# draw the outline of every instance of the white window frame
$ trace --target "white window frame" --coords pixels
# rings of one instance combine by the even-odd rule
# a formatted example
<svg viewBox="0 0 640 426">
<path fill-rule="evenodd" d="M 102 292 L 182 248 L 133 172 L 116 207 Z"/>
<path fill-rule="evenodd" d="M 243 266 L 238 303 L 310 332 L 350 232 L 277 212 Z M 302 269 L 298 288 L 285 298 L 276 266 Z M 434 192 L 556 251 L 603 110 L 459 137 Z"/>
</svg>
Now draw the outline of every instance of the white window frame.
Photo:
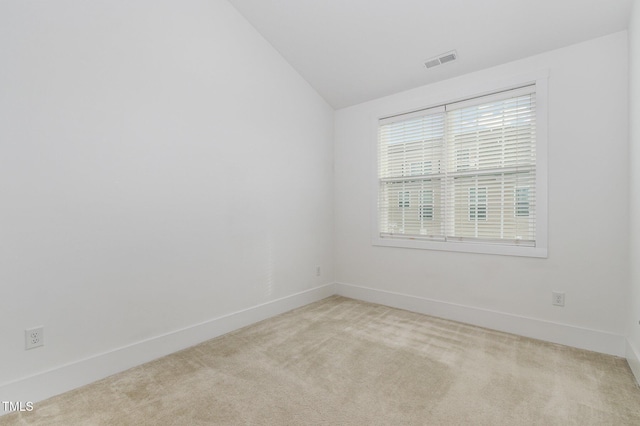
<svg viewBox="0 0 640 426">
<path fill-rule="evenodd" d="M 372 218 L 372 242 L 373 246 L 393 247 L 502 255 L 546 258 L 548 254 L 548 137 L 548 69 L 536 72 L 502 79 L 497 82 L 490 82 L 476 85 L 475 89 L 452 95 L 452 99 L 444 99 L 440 102 L 434 103 L 426 99 L 420 104 L 413 100 L 411 105 L 393 110 L 382 110 L 372 116 L 372 174 L 371 208 Z M 535 83 L 536 91 L 536 180 L 535 184 L 536 204 L 536 239 L 534 247 L 482 242 L 469 242 L 425 240 L 410 237 L 382 238 L 379 231 L 378 189 L 379 190 L 377 155 L 379 119 L 426 109 L 524 86 Z"/>
</svg>

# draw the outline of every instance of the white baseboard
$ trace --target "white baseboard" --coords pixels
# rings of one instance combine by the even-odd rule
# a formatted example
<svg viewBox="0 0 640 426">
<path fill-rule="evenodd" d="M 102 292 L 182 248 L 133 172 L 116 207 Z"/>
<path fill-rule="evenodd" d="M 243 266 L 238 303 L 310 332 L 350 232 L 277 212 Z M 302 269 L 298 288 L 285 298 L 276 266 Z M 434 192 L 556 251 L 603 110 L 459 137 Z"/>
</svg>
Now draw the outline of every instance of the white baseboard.
<svg viewBox="0 0 640 426">
<path fill-rule="evenodd" d="M 627 338 L 626 345 L 626 358 L 629 365 L 635 377 L 637 383 L 640 385 L 640 354 Z"/>
<path fill-rule="evenodd" d="M 621 335 L 564 324 L 510 314 L 414 296 L 336 282 L 336 294 L 347 297 L 438 317 L 496 330 L 601 353 L 625 357 L 625 337 Z"/>
<path fill-rule="evenodd" d="M 93 382 L 144 363 L 186 348 L 257 322 L 325 298 L 335 294 L 335 284 L 331 283 L 226 315 L 195 325 L 148 339 L 58 367 L 21 379 L 0 385 L 0 401 L 37 402 Z M 0 405 L 0 415 L 6 414 Z"/>
<path fill-rule="evenodd" d="M 147 362 L 260 321 L 336 294 L 351 298 L 425 314 L 551 342 L 613 355 L 626 357 L 636 377 L 640 380 L 640 355 L 623 336 L 610 333 L 462 305 L 342 283 L 332 283 L 239 311 L 176 331 L 138 342 L 11 382 L 0 384 L 0 401 L 37 402 L 90 383 Z M 0 409 L 0 416 L 7 413 Z"/>
</svg>

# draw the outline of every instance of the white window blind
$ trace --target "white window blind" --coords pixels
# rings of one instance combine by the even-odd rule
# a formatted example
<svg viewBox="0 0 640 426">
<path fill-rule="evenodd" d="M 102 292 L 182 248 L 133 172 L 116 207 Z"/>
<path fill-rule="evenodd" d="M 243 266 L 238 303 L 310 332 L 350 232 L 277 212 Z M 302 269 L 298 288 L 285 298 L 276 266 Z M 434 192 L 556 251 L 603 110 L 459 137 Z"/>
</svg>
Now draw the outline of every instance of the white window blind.
<svg viewBox="0 0 640 426">
<path fill-rule="evenodd" d="M 536 107 L 535 84 L 516 89 L 379 120 L 378 147 L 378 229 L 381 238 L 404 239 L 418 239 L 453 242 L 476 242 L 536 247 Z"/>
</svg>

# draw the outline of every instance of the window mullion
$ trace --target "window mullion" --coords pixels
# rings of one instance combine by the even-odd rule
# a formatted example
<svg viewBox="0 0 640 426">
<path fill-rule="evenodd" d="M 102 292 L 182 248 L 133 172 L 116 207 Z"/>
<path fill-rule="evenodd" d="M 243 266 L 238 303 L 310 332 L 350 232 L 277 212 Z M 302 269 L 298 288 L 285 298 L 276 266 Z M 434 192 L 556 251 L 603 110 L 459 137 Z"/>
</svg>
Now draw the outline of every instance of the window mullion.
<svg viewBox="0 0 640 426">
<path fill-rule="evenodd" d="M 502 239 L 504 238 L 505 216 L 505 177 L 503 172 L 500 181 L 500 238 Z"/>
<path fill-rule="evenodd" d="M 442 180 L 443 189 L 442 190 L 441 200 L 443 219 L 443 235 L 446 242 L 456 232 L 454 227 L 455 221 L 451 217 L 454 211 L 453 206 L 455 205 L 452 195 L 452 190 L 453 186 L 451 180 L 451 157 L 449 139 L 449 118 L 447 113 L 445 113 L 443 139 L 443 161 L 443 171 L 444 177 Z"/>
</svg>

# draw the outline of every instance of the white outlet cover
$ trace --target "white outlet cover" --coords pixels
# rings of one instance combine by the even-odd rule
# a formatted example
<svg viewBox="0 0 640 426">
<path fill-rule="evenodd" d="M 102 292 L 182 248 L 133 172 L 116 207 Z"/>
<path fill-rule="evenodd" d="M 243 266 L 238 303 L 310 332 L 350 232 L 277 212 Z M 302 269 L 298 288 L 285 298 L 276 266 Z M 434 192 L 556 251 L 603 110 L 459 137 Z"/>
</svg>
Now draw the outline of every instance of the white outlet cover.
<svg viewBox="0 0 640 426">
<path fill-rule="evenodd" d="M 31 349 L 45 345 L 44 344 L 44 331 L 43 327 L 34 327 L 36 328 L 26 329 L 25 332 L 25 349 Z"/>
<path fill-rule="evenodd" d="M 565 293 L 563 292 L 552 292 L 552 304 L 556 306 L 564 306 L 565 304 Z"/>
</svg>

